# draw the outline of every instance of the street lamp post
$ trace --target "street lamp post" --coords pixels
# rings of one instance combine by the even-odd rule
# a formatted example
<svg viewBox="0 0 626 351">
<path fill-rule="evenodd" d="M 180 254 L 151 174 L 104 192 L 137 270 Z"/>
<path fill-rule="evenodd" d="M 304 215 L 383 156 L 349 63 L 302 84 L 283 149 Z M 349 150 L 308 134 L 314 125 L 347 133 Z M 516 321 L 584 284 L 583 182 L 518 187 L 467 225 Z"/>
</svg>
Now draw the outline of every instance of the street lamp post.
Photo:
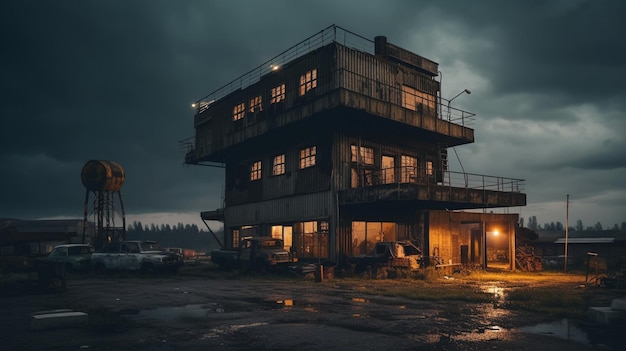
<svg viewBox="0 0 626 351">
<path fill-rule="evenodd" d="M 464 93 L 471 94 L 471 92 L 469 89 L 465 89 L 452 98 L 448 100 L 447 109 L 448 117 L 448 121 L 451 122 L 451 102 L 458 97 Z M 468 177 L 460 160 L 457 153 L 456 154 L 456 149 L 452 146 L 453 151 L 454 151 L 460 166 L 463 172 L 465 182 L 465 186 L 467 189 L 468 185 Z M 462 121 L 463 126 L 464 125 L 464 121 Z"/>
<path fill-rule="evenodd" d="M 451 102 L 458 97 L 464 93 L 471 94 L 471 92 L 469 89 L 465 89 L 452 98 L 448 100 L 447 109 L 448 115 L 448 119 L 450 122 L 451 118 Z"/>
</svg>

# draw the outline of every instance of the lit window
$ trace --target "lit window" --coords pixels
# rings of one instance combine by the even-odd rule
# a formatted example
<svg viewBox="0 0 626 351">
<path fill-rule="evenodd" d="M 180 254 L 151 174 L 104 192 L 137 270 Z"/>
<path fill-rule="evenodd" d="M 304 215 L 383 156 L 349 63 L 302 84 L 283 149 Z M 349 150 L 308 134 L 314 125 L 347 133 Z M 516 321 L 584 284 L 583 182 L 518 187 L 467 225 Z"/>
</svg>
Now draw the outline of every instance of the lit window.
<svg viewBox="0 0 626 351">
<path fill-rule="evenodd" d="M 402 183 L 414 182 L 417 175 L 417 158 L 409 156 L 402 155 L 401 159 L 402 171 Z"/>
<path fill-rule="evenodd" d="M 272 175 L 280 175 L 285 173 L 285 156 L 286 155 L 282 154 L 274 157 L 273 160 Z"/>
<path fill-rule="evenodd" d="M 272 238 L 279 239 L 283 240 L 283 226 L 277 225 L 279 226 L 272 226 L 271 228 Z"/>
<path fill-rule="evenodd" d="M 434 110 L 435 106 L 435 101 L 434 96 L 430 95 L 408 86 L 402 85 L 402 107 L 412 110 L 417 111 L 420 105 L 426 106 Z"/>
<path fill-rule="evenodd" d="M 382 166 L 382 178 L 384 183 L 386 184 L 390 184 L 395 182 L 395 160 L 393 156 L 389 156 L 383 155 L 381 160 Z"/>
<path fill-rule="evenodd" d="M 317 87 L 317 71 L 318 70 L 314 69 L 312 70 L 307 72 L 300 77 L 300 96 L 304 95 L 309 91 Z"/>
<path fill-rule="evenodd" d="M 275 87 L 271 89 L 271 102 L 272 104 L 277 103 L 285 99 L 285 84 L 281 84 L 281 85 Z"/>
<path fill-rule="evenodd" d="M 357 149 L 359 149 L 359 153 L 358 154 L 362 163 L 369 165 L 373 165 L 374 163 L 374 152 L 373 148 L 365 147 L 360 147 L 360 149 L 355 145 L 351 145 L 351 160 L 352 162 L 356 162 L 358 161 L 357 156 Z"/>
<path fill-rule="evenodd" d="M 250 100 L 249 109 L 250 112 L 255 112 L 262 111 L 262 100 L 261 96 L 256 96 L 258 97 L 255 97 Z"/>
<path fill-rule="evenodd" d="M 305 148 L 300 150 L 300 169 L 304 169 L 305 168 L 314 166 L 316 163 L 316 146 L 311 146 L 313 147 Z"/>
<path fill-rule="evenodd" d="M 233 232 L 233 247 L 235 247 L 235 248 L 239 246 L 240 233 L 238 229 L 233 229 L 232 234 Z"/>
<path fill-rule="evenodd" d="M 241 103 L 241 104 L 236 105 L 233 110 L 233 121 L 236 121 L 242 119 L 244 116 L 245 107 L 245 103 Z"/>
<path fill-rule="evenodd" d="M 427 161 L 427 168 L 426 166 L 427 175 L 433 175 L 433 162 L 431 161 Z"/>
<path fill-rule="evenodd" d="M 257 161 L 253 163 L 252 164 L 250 170 L 250 180 L 253 181 L 261 179 L 261 161 Z"/>
</svg>

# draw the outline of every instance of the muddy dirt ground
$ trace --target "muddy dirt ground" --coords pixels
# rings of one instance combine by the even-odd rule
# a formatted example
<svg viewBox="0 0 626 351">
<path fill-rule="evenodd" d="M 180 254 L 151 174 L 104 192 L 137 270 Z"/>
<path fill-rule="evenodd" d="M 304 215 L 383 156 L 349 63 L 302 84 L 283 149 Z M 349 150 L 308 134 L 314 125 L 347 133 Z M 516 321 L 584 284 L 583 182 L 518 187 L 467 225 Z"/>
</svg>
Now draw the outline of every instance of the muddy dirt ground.
<svg viewBox="0 0 626 351">
<path fill-rule="evenodd" d="M 21 286 L 19 292 L 3 294 L 0 298 L 1 350 L 324 350 L 591 350 L 622 349 L 626 336 L 616 327 L 607 328 L 593 324 L 546 320 L 542 315 L 504 309 L 493 303 L 465 303 L 457 301 L 435 302 L 371 294 L 377 280 L 333 278 L 320 282 L 302 277 L 262 277 L 204 276 L 186 273 L 185 268 L 177 275 L 148 277 L 128 274 L 99 276 L 85 275 L 68 277 L 66 290 L 61 291 L 33 289 Z M 70 309 L 87 313 L 90 319 L 84 325 L 44 330 L 32 330 L 30 313 L 57 309 Z M 570 282 L 563 288 L 574 288 Z M 550 328 L 540 328 L 547 322 Z"/>
</svg>

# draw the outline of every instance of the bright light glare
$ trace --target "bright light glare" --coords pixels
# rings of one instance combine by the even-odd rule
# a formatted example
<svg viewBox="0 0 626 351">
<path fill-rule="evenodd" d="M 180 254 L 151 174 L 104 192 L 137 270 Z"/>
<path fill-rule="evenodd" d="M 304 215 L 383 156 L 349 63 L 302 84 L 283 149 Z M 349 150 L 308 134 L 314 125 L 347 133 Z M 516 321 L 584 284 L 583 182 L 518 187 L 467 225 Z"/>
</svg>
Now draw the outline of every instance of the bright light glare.
<svg viewBox="0 0 626 351">
<path fill-rule="evenodd" d="M 280 67 L 281 66 L 277 65 L 274 64 L 270 66 L 272 71 L 275 71 L 279 69 Z"/>
<path fill-rule="evenodd" d="M 196 103 L 192 103 L 191 105 L 193 109 L 194 108 L 197 106 Z"/>
<path fill-rule="evenodd" d="M 494 236 L 498 236 L 499 235 L 499 231 L 498 230 L 494 230 L 493 232 Z"/>
</svg>

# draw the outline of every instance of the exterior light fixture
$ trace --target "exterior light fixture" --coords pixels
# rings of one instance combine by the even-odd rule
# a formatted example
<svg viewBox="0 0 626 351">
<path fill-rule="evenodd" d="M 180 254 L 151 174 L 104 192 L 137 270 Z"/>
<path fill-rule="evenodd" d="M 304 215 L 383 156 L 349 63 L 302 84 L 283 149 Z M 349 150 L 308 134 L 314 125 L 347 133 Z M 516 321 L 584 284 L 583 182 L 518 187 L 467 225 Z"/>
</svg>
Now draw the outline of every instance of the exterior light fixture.
<svg viewBox="0 0 626 351">
<path fill-rule="evenodd" d="M 281 67 L 278 65 L 272 64 L 270 67 L 272 71 L 275 71 L 279 69 Z"/>
<path fill-rule="evenodd" d="M 191 106 L 192 108 L 196 108 L 197 106 L 197 104 L 196 103 L 192 103 Z"/>
<path fill-rule="evenodd" d="M 469 89 L 465 89 L 458 94 L 448 101 L 448 108 L 450 105 L 451 101 L 455 99 L 464 93 L 471 94 L 471 91 Z"/>
</svg>

